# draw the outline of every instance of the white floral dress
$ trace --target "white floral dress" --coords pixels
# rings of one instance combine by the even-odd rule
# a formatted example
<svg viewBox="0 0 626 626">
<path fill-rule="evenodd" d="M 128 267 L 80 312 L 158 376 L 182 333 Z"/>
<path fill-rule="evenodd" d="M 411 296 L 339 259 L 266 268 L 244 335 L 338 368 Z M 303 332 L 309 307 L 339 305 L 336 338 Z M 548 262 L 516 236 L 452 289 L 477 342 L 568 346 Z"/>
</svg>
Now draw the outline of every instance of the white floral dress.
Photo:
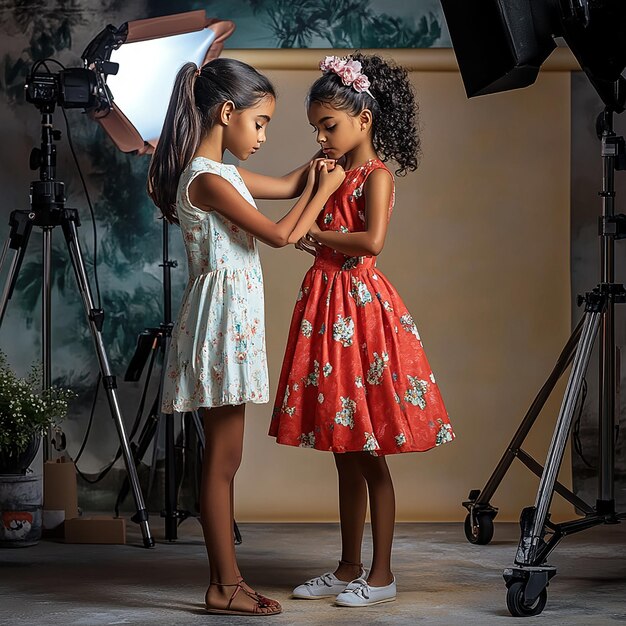
<svg viewBox="0 0 626 626">
<path fill-rule="evenodd" d="M 269 400 L 269 390 L 265 343 L 263 278 L 255 239 L 215 211 L 207 212 L 194 207 L 189 200 L 188 187 L 196 176 L 203 173 L 217 174 L 232 184 L 251 205 L 256 206 L 236 167 L 197 156 L 181 174 L 177 194 L 177 212 L 187 254 L 189 281 L 184 293 L 181 306 L 173 331 L 167 360 L 161 409 L 166 413 L 191 411 L 201 407 L 212 407 L 249 402 L 264 403 Z"/>
</svg>

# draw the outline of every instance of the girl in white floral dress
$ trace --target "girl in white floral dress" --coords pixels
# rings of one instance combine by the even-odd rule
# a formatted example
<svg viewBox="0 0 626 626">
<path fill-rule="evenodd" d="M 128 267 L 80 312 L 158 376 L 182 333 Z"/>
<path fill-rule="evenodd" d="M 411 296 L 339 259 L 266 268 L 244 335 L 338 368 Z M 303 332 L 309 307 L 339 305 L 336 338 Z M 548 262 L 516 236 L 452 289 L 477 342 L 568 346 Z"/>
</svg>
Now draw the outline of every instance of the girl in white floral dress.
<svg viewBox="0 0 626 626">
<path fill-rule="evenodd" d="M 173 332 L 166 367 L 162 411 L 167 412 L 198 410 L 203 417 L 206 441 L 202 472 L 200 512 L 210 568 L 209 586 L 205 598 L 208 613 L 272 615 L 281 612 L 280 604 L 256 593 L 244 583 L 237 565 L 232 538 L 233 521 L 233 480 L 241 460 L 245 402 L 266 403 L 269 397 L 264 334 L 263 282 L 255 238 L 277 248 L 296 242 L 308 231 L 325 202 L 344 179 L 343 169 L 324 159 L 317 159 L 280 178 L 267 177 L 221 162 L 226 149 L 243 162 L 261 147 L 275 106 L 275 92 L 269 80 L 245 63 L 222 58 L 211 61 L 200 70 L 191 62 L 182 67 L 177 76 L 162 133 L 150 166 L 148 192 L 167 220 L 180 224 L 188 258 L 189 280 Z M 276 224 L 257 211 L 253 198 L 292 198 L 302 194 L 292 209 Z"/>
</svg>

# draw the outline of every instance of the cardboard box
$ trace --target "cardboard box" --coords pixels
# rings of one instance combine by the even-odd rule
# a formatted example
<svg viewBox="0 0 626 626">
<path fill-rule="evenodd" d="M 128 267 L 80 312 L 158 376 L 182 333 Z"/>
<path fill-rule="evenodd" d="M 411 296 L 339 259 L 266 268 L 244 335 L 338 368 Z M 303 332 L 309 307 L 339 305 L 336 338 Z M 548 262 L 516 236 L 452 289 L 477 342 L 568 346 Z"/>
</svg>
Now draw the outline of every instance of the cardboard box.
<svg viewBox="0 0 626 626">
<path fill-rule="evenodd" d="M 126 526 L 124 518 L 115 518 L 107 516 L 92 516 L 90 517 L 80 517 L 72 519 L 66 519 L 65 524 L 65 543 L 71 543 L 100 544 L 126 544 Z"/>
<path fill-rule="evenodd" d="M 73 462 L 61 459 L 56 461 L 46 461 L 44 464 L 44 502 L 43 507 L 44 511 L 57 511 L 64 510 L 65 514 L 64 519 L 76 518 L 78 514 L 77 491 L 76 470 Z"/>
</svg>

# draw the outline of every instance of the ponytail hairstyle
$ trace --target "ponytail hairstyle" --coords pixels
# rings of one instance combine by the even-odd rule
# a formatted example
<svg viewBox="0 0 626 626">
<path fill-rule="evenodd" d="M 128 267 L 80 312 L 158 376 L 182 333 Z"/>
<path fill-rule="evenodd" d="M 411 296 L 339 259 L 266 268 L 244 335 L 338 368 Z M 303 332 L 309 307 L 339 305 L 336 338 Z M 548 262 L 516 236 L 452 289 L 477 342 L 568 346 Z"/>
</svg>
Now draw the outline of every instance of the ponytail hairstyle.
<svg viewBox="0 0 626 626">
<path fill-rule="evenodd" d="M 369 89 L 362 90 L 351 83 L 346 85 L 342 77 L 333 70 L 325 72 L 311 87 L 306 101 L 308 107 L 313 101 L 326 104 L 356 117 L 363 109 L 369 109 L 372 113 L 372 140 L 374 148 L 382 161 L 394 160 L 399 166 L 395 173 L 401 176 L 417 168 L 421 154 L 421 144 L 418 132 L 418 108 L 406 69 L 388 62 L 375 55 L 366 55 L 356 51 L 346 59 L 361 63 L 361 72 L 369 81 Z"/>
<path fill-rule="evenodd" d="M 204 65 L 200 71 L 194 63 L 186 63 L 177 74 L 162 131 L 149 167 L 147 188 L 149 196 L 170 223 L 178 223 L 176 212 L 176 197 L 178 184 L 181 173 L 190 162 L 205 132 L 214 125 L 220 106 L 227 101 L 232 101 L 236 109 L 242 110 L 252 107 L 266 96 L 277 97 L 271 81 L 247 64 L 233 59 L 217 58 Z"/>
</svg>

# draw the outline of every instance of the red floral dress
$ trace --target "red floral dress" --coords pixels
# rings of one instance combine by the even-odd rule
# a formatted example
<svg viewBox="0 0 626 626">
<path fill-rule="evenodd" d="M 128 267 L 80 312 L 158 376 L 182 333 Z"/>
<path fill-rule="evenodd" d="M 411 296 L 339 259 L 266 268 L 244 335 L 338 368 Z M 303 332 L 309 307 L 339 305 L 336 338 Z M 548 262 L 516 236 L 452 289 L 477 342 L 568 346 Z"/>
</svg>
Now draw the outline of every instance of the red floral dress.
<svg viewBox="0 0 626 626">
<path fill-rule="evenodd" d="M 269 434 L 282 444 L 336 452 L 366 451 L 378 455 L 426 450 L 452 440 L 454 436 L 438 387 L 424 352 L 414 321 L 394 287 L 376 267 L 376 256 L 350 257 L 324 246 L 304 278 L 292 318 Z M 317 221 L 320 228 L 348 233 L 363 231 L 365 226 L 363 186 L 369 174 L 379 168 L 389 171 L 380 160 L 375 159 L 360 167 L 347 171 L 345 181 L 327 202 Z M 392 195 L 389 211 L 391 216 L 394 199 Z"/>
</svg>

